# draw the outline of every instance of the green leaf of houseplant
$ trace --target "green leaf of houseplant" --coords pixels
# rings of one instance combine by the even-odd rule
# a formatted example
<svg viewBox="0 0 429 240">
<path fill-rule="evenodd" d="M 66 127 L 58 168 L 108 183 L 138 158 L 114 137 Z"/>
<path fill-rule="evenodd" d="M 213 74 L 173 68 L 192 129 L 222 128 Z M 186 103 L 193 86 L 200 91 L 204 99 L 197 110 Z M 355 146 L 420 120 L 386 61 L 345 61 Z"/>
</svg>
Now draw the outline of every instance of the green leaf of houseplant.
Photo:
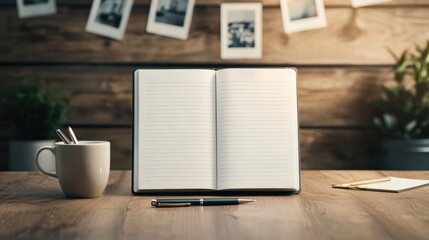
<svg viewBox="0 0 429 240">
<path fill-rule="evenodd" d="M 395 128 L 397 121 L 396 117 L 388 113 L 384 113 L 383 116 L 383 118 L 386 128 L 391 129 Z"/>
<path fill-rule="evenodd" d="M 389 51 L 396 61 L 394 68 L 395 81 L 396 85 L 382 88 L 383 93 L 381 97 L 371 102 L 374 110 L 373 125 L 384 136 L 388 138 L 414 138 L 429 137 L 429 40 L 423 47 L 415 45 L 416 51 L 412 52 L 404 51 L 397 57 L 390 48 Z M 414 84 L 410 85 L 408 81 L 404 82 L 405 76 L 411 75 L 414 78 L 406 78 L 414 80 Z"/>
<path fill-rule="evenodd" d="M 48 139 L 54 136 L 56 132 L 52 131 L 53 127 L 58 127 L 64 124 L 68 119 L 68 108 L 69 106 L 67 100 L 56 90 L 47 88 L 44 81 L 36 77 L 30 77 L 32 78 L 26 79 L 10 89 L 5 90 L 5 92 L 0 95 L 0 107 L 7 111 L 16 126 L 17 140 L 33 140 Z"/>
<path fill-rule="evenodd" d="M 407 124 L 406 123 L 405 130 L 408 134 L 409 133 L 413 131 L 417 125 L 417 120 L 412 120 L 412 121 Z"/>
</svg>

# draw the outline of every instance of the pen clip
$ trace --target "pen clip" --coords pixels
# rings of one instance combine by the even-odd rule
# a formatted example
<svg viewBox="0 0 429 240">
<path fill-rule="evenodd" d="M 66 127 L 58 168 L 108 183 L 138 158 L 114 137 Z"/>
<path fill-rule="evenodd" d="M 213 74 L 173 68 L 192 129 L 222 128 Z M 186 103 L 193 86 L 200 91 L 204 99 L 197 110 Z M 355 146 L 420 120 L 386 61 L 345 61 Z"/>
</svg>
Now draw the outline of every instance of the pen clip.
<svg viewBox="0 0 429 240">
<path fill-rule="evenodd" d="M 184 207 L 191 206 L 191 203 L 159 203 L 155 201 L 152 201 L 151 204 L 152 206 L 157 207 Z"/>
</svg>

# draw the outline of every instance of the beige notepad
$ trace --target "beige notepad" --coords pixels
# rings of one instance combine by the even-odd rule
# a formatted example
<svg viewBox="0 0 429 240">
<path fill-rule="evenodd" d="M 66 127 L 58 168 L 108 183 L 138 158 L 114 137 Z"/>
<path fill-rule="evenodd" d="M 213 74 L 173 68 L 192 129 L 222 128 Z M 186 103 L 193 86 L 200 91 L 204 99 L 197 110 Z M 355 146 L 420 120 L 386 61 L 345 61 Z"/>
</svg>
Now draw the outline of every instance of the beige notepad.
<svg viewBox="0 0 429 240">
<path fill-rule="evenodd" d="M 296 70 L 285 68 L 261 69 L 228 69 L 214 70 L 204 69 L 136 70 L 134 78 L 134 115 L 133 192 L 174 191 L 211 191 L 228 190 L 291 191 L 296 192 L 300 190 Z"/>
<path fill-rule="evenodd" d="M 376 183 L 361 185 L 356 186 L 360 189 L 365 190 L 383 191 L 392 192 L 400 192 L 424 186 L 429 184 L 429 180 L 411 179 L 403 178 L 391 177 L 390 181 Z"/>
<path fill-rule="evenodd" d="M 382 178 L 374 179 L 360 181 L 349 183 L 337 184 L 333 184 L 332 187 L 337 188 L 351 189 L 362 190 L 381 191 L 388 192 L 400 192 L 420 187 L 424 186 L 429 185 L 429 180 L 413 179 L 402 178 L 394 177 L 386 177 Z"/>
</svg>

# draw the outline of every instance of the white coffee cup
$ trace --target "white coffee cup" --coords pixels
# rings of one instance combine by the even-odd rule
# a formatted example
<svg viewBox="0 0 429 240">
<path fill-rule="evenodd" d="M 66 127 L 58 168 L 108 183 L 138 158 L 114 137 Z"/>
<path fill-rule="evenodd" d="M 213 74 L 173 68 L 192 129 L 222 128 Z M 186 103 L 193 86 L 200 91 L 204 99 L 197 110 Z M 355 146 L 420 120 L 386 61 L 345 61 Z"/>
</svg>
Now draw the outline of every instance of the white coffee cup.
<svg viewBox="0 0 429 240">
<path fill-rule="evenodd" d="M 45 146 L 41 148 L 36 152 L 35 159 L 37 166 L 41 172 L 53 177 L 58 178 L 62 190 L 67 197 L 74 198 L 88 198 L 99 197 L 104 191 L 107 185 L 110 169 L 110 142 L 104 141 L 79 141 L 79 144 L 66 144 L 62 142 L 55 143 L 54 146 Z M 39 162 L 39 154 L 45 150 L 49 150 L 55 155 L 55 172 L 48 171 L 42 168 Z"/>
</svg>

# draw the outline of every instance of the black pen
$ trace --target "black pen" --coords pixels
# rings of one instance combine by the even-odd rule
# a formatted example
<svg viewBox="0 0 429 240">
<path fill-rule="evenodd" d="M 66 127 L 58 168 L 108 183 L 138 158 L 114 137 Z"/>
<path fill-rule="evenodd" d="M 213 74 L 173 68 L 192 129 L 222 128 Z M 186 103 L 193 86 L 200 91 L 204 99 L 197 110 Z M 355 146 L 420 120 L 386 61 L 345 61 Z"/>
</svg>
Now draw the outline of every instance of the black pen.
<svg viewBox="0 0 429 240">
<path fill-rule="evenodd" d="M 191 198 L 185 199 L 187 198 L 183 199 L 154 199 L 151 201 L 151 205 L 155 207 L 180 207 L 197 205 L 201 206 L 216 205 L 236 205 L 244 203 L 255 202 L 255 200 L 251 199 L 229 198 Z"/>
</svg>

